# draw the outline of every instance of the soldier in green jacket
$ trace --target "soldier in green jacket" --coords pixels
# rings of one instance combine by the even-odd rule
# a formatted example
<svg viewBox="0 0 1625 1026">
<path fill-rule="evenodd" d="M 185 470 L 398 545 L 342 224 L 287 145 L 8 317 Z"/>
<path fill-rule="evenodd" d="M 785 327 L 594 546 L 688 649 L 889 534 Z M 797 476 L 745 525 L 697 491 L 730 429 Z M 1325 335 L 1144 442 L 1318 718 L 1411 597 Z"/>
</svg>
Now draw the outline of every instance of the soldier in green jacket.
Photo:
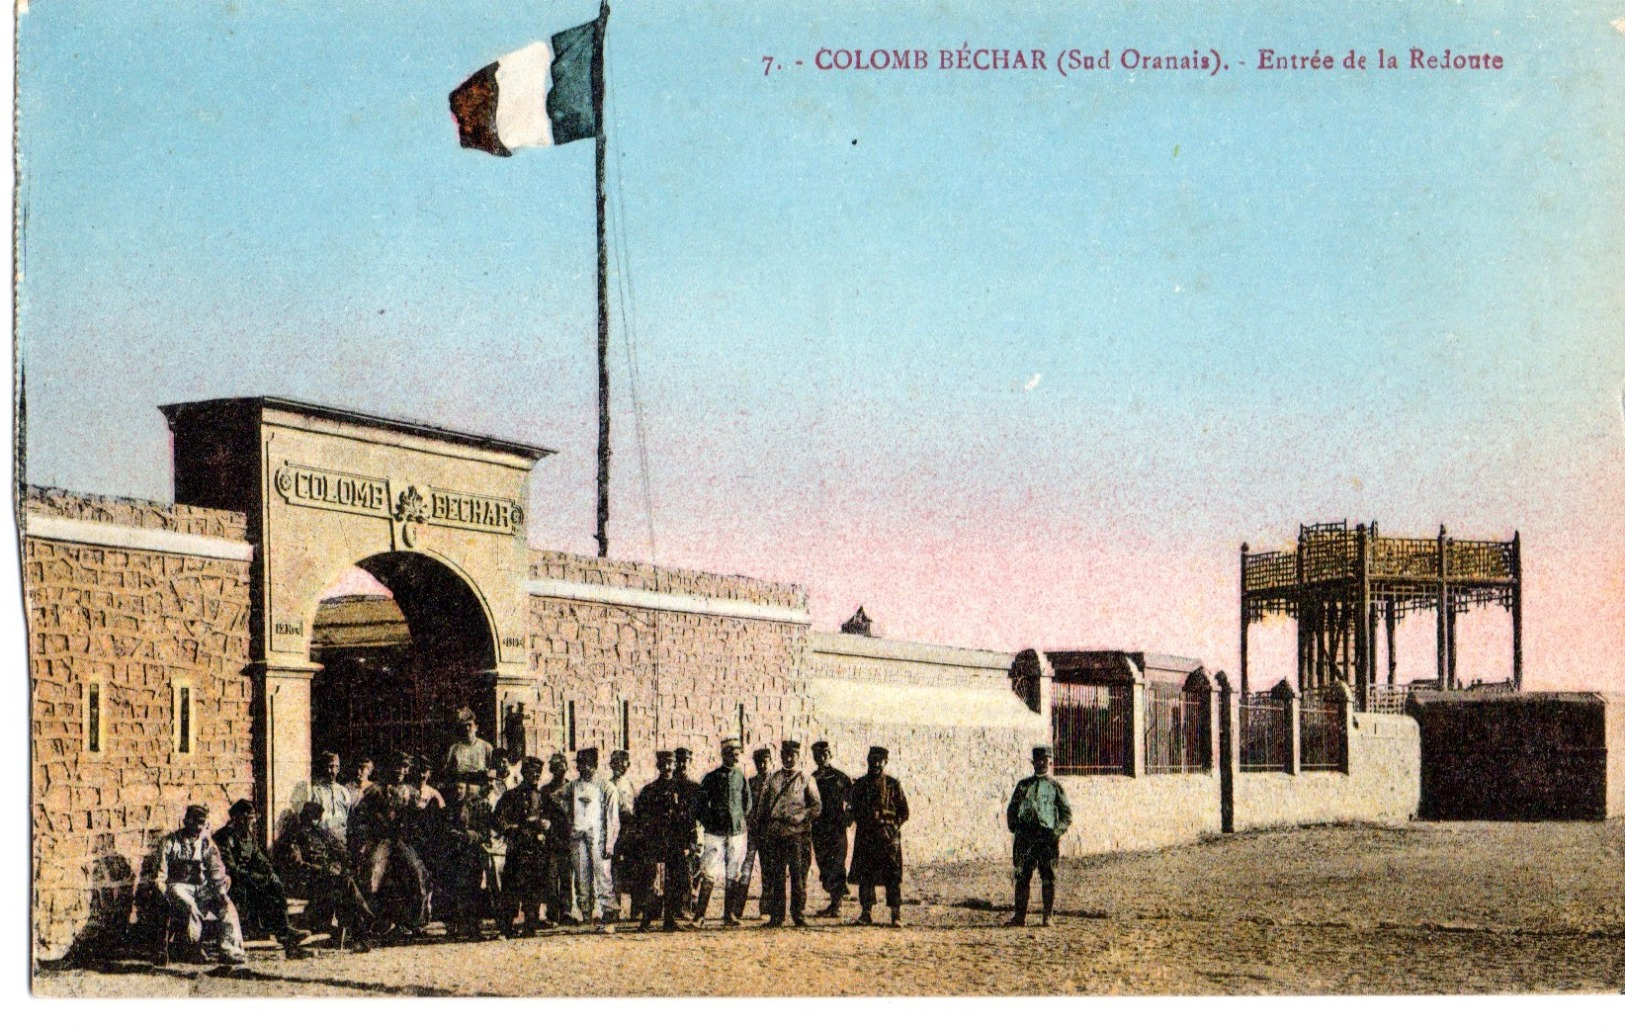
<svg viewBox="0 0 1625 1026">
<path fill-rule="evenodd" d="M 241 798 L 230 807 L 228 823 L 214 834 L 214 841 L 230 879 L 230 896 L 240 913 L 244 924 L 254 923 L 281 941 L 289 957 L 308 957 L 299 944 L 310 936 L 308 931 L 293 928 L 289 923 L 285 891 L 281 880 L 255 836 L 257 813 L 252 803 Z"/>
<path fill-rule="evenodd" d="M 1055 889 L 1055 868 L 1058 857 L 1059 839 L 1071 824 L 1071 812 L 1063 787 L 1049 775 L 1051 752 L 1049 746 L 1036 746 L 1032 752 L 1033 774 L 1018 783 L 1007 808 L 1007 826 L 1013 834 L 1013 861 L 1015 868 L 1015 910 L 1006 926 L 1025 926 L 1031 878 L 1036 867 L 1041 881 L 1043 907 L 1041 926 L 1051 926 Z"/>
</svg>

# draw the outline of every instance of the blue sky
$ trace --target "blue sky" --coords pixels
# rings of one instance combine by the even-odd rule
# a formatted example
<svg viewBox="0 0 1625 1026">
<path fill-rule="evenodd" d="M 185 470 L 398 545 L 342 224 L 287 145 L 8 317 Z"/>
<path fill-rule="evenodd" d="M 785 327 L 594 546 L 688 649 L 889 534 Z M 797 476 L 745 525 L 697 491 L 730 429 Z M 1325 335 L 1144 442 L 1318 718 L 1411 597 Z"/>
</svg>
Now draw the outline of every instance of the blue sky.
<svg viewBox="0 0 1625 1026">
<path fill-rule="evenodd" d="M 1530 675 L 1560 684 L 1625 682 L 1625 557 L 1621 212 L 1624 36 L 1603 4 L 1084 4 L 624 3 L 611 16 L 609 48 L 617 469 L 611 553 L 806 584 L 820 627 L 865 604 L 890 635 L 997 648 L 1093 644 L 1173 650 L 1233 664 L 1235 546 L 1289 538 L 1303 520 L 1377 518 L 1390 533 L 1504 536 L 1522 528 L 1528 554 Z M 28 479 L 82 490 L 168 497 L 167 435 L 157 404 L 226 395 L 279 394 L 533 441 L 561 450 L 533 475 L 533 542 L 590 552 L 594 439 L 592 147 L 585 143 L 498 159 L 458 148 L 445 94 L 489 60 L 594 15 L 593 3 L 42 2 L 20 19 L 21 348 L 28 389 Z M 1223 54 L 1224 72 L 977 73 L 938 70 L 938 51 L 963 46 Z M 1502 72 L 1262 72 L 1248 67 L 1265 45 L 1279 52 L 1497 51 Z M 928 71 L 820 73 L 811 64 L 819 47 L 927 48 Z M 629 391 L 627 339 L 633 340 L 650 479 L 645 493 Z M 763 75 L 762 55 L 807 65 Z"/>
</svg>

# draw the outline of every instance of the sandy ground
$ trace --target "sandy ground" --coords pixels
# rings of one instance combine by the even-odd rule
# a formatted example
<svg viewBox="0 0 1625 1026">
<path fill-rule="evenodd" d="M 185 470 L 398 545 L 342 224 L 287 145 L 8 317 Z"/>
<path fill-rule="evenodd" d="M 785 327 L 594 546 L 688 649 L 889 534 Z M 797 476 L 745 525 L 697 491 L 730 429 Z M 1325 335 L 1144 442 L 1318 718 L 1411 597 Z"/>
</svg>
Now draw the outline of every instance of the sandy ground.
<svg viewBox="0 0 1625 1026">
<path fill-rule="evenodd" d="M 287 961 L 276 949 L 250 951 L 250 965 L 226 974 L 204 967 L 115 963 L 99 971 L 44 969 L 35 977 L 35 993 L 48 996 L 425 995 L 629 996 L 633 995 L 1294 994 L 1584 992 L 1625 992 L 1625 820 L 1605 823 L 1415 824 L 1404 828 L 1326 827 L 1231 836 L 1174 849 L 1067 860 L 1062 864 L 1057 923 L 1053 928 L 1002 928 L 1011 900 L 1007 865 L 996 862 L 924 867 L 908 875 L 905 929 L 860 928 L 814 919 L 809 929 L 619 933 L 611 937 L 567 930 L 529 940 L 455 943 L 436 940 L 357 955 L 320 950 L 309 960 Z"/>
</svg>

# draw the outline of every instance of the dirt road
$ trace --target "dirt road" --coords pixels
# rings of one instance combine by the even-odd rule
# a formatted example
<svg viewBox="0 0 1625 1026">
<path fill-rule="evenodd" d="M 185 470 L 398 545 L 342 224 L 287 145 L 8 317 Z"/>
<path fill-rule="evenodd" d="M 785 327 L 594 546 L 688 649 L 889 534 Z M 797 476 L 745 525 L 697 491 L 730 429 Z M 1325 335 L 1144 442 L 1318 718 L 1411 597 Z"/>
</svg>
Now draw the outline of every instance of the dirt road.
<svg viewBox="0 0 1625 1026">
<path fill-rule="evenodd" d="M 1058 922 L 1052 929 L 1003 929 L 1010 902 L 1007 866 L 992 862 L 920 868 L 906 882 L 908 926 L 902 930 L 829 925 L 805 929 L 599 935 L 567 931 L 526 941 L 432 942 L 353 955 L 319 951 L 313 959 L 287 962 L 275 951 L 252 952 L 250 966 L 218 978 L 201 966 L 154 969 L 134 961 L 88 970 L 45 970 L 36 977 L 37 994 L 258 995 L 789 995 L 1465 993 L 1586 991 L 1619 993 L 1625 986 L 1625 822 L 1566 824 L 1416 824 L 1405 828 L 1331 827 L 1232 836 L 1182 848 L 1072 860 L 1063 863 Z"/>
</svg>

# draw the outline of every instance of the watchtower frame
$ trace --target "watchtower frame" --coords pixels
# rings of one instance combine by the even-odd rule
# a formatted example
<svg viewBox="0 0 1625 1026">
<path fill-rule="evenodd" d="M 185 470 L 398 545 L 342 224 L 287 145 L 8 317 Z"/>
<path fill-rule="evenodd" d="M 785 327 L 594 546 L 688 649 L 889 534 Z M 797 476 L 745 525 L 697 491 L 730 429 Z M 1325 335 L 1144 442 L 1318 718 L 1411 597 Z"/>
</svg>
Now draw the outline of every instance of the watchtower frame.
<svg viewBox="0 0 1625 1026">
<path fill-rule="evenodd" d="M 1243 693 L 1249 689 L 1248 630 L 1268 614 L 1283 614 L 1297 621 L 1297 680 L 1305 696 L 1347 684 L 1361 711 L 1381 711 L 1405 699 L 1397 679 L 1396 623 L 1409 613 L 1432 611 L 1436 620 L 1436 686 L 1442 690 L 1457 690 L 1456 617 L 1474 607 L 1494 605 L 1507 609 L 1511 615 L 1512 677 L 1503 688 L 1522 690 L 1521 542 L 1516 531 L 1510 542 L 1450 538 L 1442 524 L 1436 539 L 1381 536 L 1376 523 L 1351 527 L 1344 521 L 1300 526 L 1297 544 L 1292 550 L 1253 553 L 1242 543 L 1240 561 L 1240 682 Z M 1378 633 L 1386 636 L 1386 687 L 1378 687 Z"/>
</svg>

